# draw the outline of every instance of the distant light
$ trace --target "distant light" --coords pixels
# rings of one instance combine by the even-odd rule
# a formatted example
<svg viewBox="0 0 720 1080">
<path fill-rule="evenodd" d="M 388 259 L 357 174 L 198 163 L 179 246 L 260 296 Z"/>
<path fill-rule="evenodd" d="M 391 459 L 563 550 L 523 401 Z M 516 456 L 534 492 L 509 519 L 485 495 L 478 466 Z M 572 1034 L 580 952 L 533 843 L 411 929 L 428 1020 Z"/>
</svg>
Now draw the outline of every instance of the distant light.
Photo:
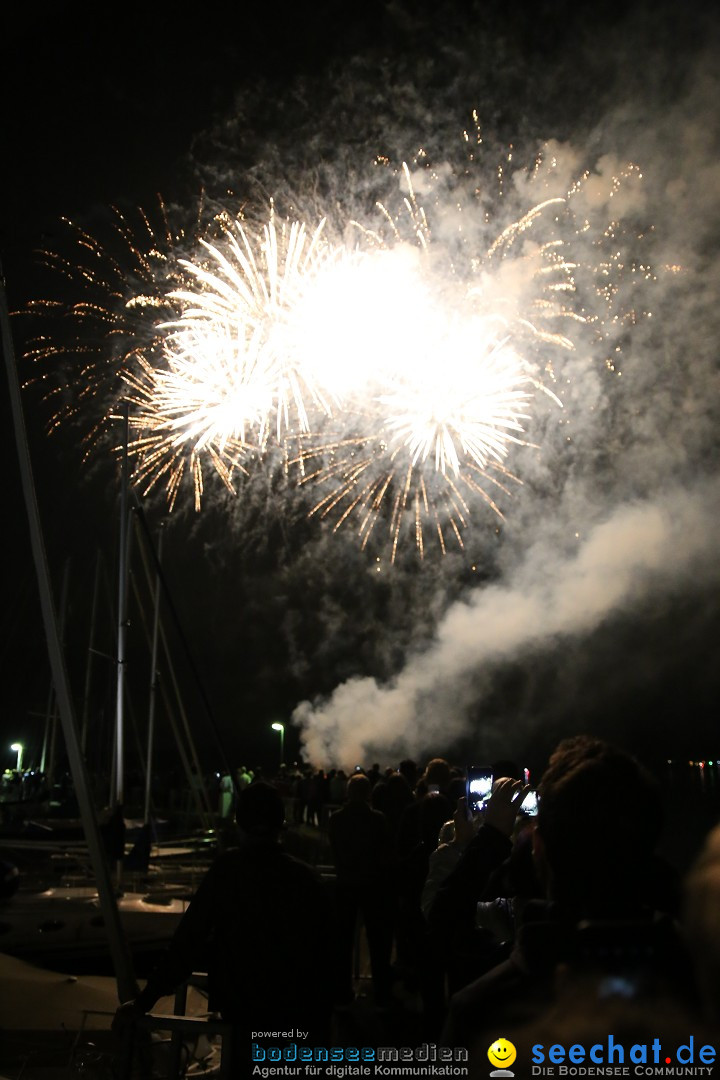
<svg viewBox="0 0 720 1080">
<path fill-rule="evenodd" d="M 271 726 L 273 730 L 278 731 L 284 731 L 284 726 L 282 723 L 274 722 Z"/>
<path fill-rule="evenodd" d="M 19 752 L 23 749 L 23 745 L 19 743 L 15 743 L 11 744 L 10 749 L 15 752 Z"/>
</svg>

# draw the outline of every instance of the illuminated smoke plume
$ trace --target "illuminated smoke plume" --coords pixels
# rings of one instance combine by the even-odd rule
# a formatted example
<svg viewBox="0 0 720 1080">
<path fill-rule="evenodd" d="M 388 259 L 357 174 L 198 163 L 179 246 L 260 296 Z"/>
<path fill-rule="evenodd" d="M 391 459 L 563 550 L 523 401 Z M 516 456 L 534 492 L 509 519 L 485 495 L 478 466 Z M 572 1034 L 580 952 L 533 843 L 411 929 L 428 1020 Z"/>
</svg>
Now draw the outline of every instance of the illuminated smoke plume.
<svg viewBox="0 0 720 1080">
<path fill-rule="evenodd" d="M 440 745 L 452 745 L 467 733 L 469 708 L 478 704 L 478 679 L 491 680 L 493 666 L 541 647 L 557 646 L 561 664 L 568 637 L 587 635 L 624 605 L 640 605 L 651 595 L 686 591 L 698 578 L 718 584 L 717 538 L 720 521 L 720 485 L 714 484 L 701 492 L 669 494 L 659 502 L 643 502 L 619 508 L 607 521 L 595 527 L 575 553 L 562 559 L 551 537 L 535 543 L 509 583 L 499 583 L 474 592 L 449 609 L 438 626 L 432 647 L 411 658 L 399 675 L 384 686 L 369 678 L 352 679 L 338 687 L 325 703 L 300 705 L 293 718 L 303 726 L 305 747 L 311 760 L 347 766 L 372 760 L 392 760 L 407 754 L 422 756 Z M 477 738 L 498 755 L 511 733 L 483 732 L 481 698 Z"/>
</svg>

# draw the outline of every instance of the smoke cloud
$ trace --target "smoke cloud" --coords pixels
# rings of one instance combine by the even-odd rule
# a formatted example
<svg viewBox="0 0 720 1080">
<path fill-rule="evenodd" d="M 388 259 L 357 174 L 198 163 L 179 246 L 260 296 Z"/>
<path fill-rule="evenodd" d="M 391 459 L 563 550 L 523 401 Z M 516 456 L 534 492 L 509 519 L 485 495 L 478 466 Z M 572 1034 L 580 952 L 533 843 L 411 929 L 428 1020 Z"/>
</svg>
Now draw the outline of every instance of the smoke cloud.
<svg viewBox="0 0 720 1080">
<path fill-rule="evenodd" d="M 421 754 L 430 751 L 442 737 L 450 746 L 466 733 L 469 707 L 477 705 L 477 675 L 490 677 L 493 665 L 512 658 L 539 645 L 574 635 L 588 634 L 620 607 L 642 604 L 648 596 L 685 591 L 698 580 L 716 585 L 720 575 L 716 552 L 720 499 L 720 485 L 714 483 L 700 493 L 676 492 L 657 502 L 643 502 L 619 508 L 609 519 L 596 527 L 570 558 L 561 558 L 549 538 L 535 543 L 509 583 L 488 586 L 451 607 L 438 626 L 433 646 L 410 659 L 398 677 L 382 687 L 374 679 L 352 679 L 339 686 L 327 701 L 314 706 L 303 702 L 293 716 L 303 726 L 305 743 L 311 759 L 345 766 L 378 758 L 385 760 L 399 753 Z"/>
</svg>

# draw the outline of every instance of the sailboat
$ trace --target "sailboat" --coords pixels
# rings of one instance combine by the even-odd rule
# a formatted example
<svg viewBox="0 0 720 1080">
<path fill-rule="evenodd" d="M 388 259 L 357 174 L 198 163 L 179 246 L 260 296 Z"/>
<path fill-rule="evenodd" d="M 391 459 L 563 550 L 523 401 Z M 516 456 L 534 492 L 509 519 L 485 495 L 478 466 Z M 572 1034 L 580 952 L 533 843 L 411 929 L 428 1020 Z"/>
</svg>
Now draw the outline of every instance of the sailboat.
<svg viewBox="0 0 720 1080">
<path fill-rule="evenodd" d="M 110 958 L 106 922 L 102 912 L 98 890 L 93 884 L 85 885 L 55 886 L 38 891 L 17 893 L 10 899 L 0 903 L 0 952 L 62 970 L 86 967 L 90 960 L 100 969 L 109 965 Z M 124 934 L 136 960 L 157 952 L 166 945 L 189 904 L 189 897 L 182 898 L 155 893 L 127 891 L 116 896 L 116 904 Z"/>
</svg>

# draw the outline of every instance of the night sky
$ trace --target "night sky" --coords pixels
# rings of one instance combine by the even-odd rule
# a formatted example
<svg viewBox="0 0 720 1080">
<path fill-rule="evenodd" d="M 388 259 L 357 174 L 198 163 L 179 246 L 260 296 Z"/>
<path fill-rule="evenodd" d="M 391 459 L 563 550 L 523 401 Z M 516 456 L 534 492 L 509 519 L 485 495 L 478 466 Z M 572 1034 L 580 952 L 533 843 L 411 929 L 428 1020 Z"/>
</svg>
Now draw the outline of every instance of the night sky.
<svg viewBox="0 0 720 1080">
<path fill-rule="evenodd" d="M 683 274 L 660 276 L 655 324 L 628 331 L 622 341 L 625 383 L 610 379 L 602 364 L 574 384 L 579 433 L 569 449 L 552 433 L 538 452 L 519 453 L 525 482 L 502 526 L 487 512 L 475 516 L 463 549 L 419 559 L 411 545 L 390 565 L 385 545 L 361 547 L 347 532 L 332 536 L 280 478 L 256 476 L 236 500 L 212 484 L 201 515 L 182 503 L 165 526 L 164 566 L 177 625 L 166 608 L 168 632 L 187 708 L 208 769 L 219 763 L 214 726 L 233 761 L 274 761 L 278 750 L 270 721 L 289 720 L 298 703 L 315 701 L 317 742 L 344 764 L 361 751 L 337 734 L 337 724 L 367 725 L 366 762 L 443 753 L 458 761 L 501 755 L 539 761 L 559 735 L 592 729 L 651 757 L 720 755 L 717 731 L 719 596 L 716 554 L 718 377 L 716 353 L 720 168 L 718 156 L 718 19 L 701 5 L 614 4 L 589 13 L 582 4 L 326 3 L 241 8 L 236 15 L 210 3 L 191 13 L 127 6 L 112 13 L 60 3 L 39 21 L 29 8 L 7 9 L 2 36 L 3 169 L 0 178 L 0 251 L 12 311 L 57 289 L 36 254 L 46 247 L 72 252 L 63 216 L 106 236 L 111 205 L 135 220 L 136 207 L 157 208 L 157 195 L 188 220 L 201 197 L 252 202 L 262 194 L 296 204 L 354 205 L 374 156 L 412 154 L 425 139 L 438 160 L 477 108 L 491 155 L 513 144 L 530 164 L 539 145 L 553 139 L 600 176 L 609 158 L 639 161 L 650 193 L 636 220 L 652 220 L 651 256 L 658 265 L 684 264 Z M 50 408 L 32 386 L 23 397 L 49 560 L 58 600 L 68 566 L 67 643 L 70 674 L 81 708 L 94 564 L 100 550 L 113 599 L 103 598 L 97 648 L 111 654 L 119 472 L 106 454 L 82 463 L 82 422 L 47 437 Z M 39 746 L 50 681 L 7 402 L 3 394 L 4 522 L 2 654 L 4 738 Z M 131 616 L 131 696 L 139 731 L 144 721 L 148 658 L 138 609 Z M 113 663 L 101 656 L 94 668 L 91 715 L 99 730 L 94 752 L 105 753 Z M 39 328 L 27 315 L 12 319 L 18 357 Z M 167 516 L 161 498 L 150 498 L 143 508 L 153 536 Z M 607 550 L 581 546 L 605 526 Z M 335 701 L 329 729 L 316 720 L 327 700 Z M 459 658 L 467 641 L 477 641 L 477 664 Z M 618 587 L 618 599 L 605 610 L 597 597 Z M 573 602 L 598 611 L 591 619 L 572 613 Z M 299 752 L 299 732 L 288 730 L 288 753 Z M 642 533 L 659 506 L 660 532 Z M 424 669 L 437 677 L 431 689 L 415 676 Z M 20 359 L 23 379 L 35 373 Z"/>
</svg>

